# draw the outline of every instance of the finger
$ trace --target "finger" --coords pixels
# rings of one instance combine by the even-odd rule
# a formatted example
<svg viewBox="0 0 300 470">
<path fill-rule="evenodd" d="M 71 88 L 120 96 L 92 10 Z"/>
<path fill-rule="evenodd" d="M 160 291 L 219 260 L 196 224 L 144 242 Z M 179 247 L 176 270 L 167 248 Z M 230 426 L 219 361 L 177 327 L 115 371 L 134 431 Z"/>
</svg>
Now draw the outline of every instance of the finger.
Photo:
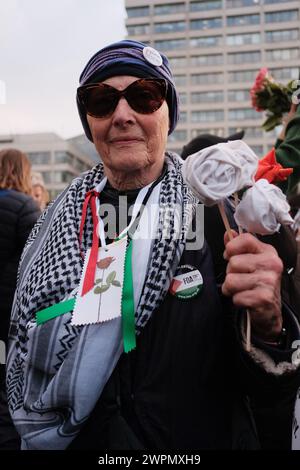
<svg viewBox="0 0 300 470">
<path fill-rule="evenodd" d="M 275 251 L 270 253 L 270 252 L 258 254 L 244 254 L 232 256 L 229 260 L 227 266 L 226 273 L 252 273 L 256 271 L 273 271 L 276 273 L 281 274 L 283 269 L 283 265 L 282 261 L 278 256 Z"/>
<path fill-rule="evenodd" d="M 226 247 L 226 244 L 230 241 L 227 230 L 224 235 L 224 244 Z M 238 234 L 235 230 L 231 229 L 230 231 L 232 235 L 233 239 L 234 238 L 238 236 Z"/>
<path fill-rule="evenodd" d="M 227 243 L 224 253 L 224 258 L 229 260 L 232 256 L 245 253 L 251 253 L 256 254 L 260 253 L 269 252 L 277 253 L 275 249 L 270 245 L 267 244 L 260 241 L 252 235 L 248 233 L 244 233 L 237 236 L 232 240 Z"/>
<path fill-rule="evenodd" d="M 233 296 L 238 293 L 245 291 L 249 291 L 260 288 L 267 288 L 276 289 L 279 283 L 280 277 L 277 272 L 271 271 L 261 271 L 257 272 L 245 274 L 237 273 L 239 274 L 231 273 L 227 274 L 224 282 L 222 286 L 222 293 L 227 296 Z"/>
<path fill-rule="evenodd" d="M 260 313 L 267 316 L 269 312 L 277 312 L 279 309 L 280 298 L 279 289 L 274 289 L 266 287 L 261 287 L 253 290 L 248 290 L 237 293 L 233 295 L 232 300 L 234 304 L 238 307 L 243 307 L 249 309 L 253 315 Z"/>
</svg>

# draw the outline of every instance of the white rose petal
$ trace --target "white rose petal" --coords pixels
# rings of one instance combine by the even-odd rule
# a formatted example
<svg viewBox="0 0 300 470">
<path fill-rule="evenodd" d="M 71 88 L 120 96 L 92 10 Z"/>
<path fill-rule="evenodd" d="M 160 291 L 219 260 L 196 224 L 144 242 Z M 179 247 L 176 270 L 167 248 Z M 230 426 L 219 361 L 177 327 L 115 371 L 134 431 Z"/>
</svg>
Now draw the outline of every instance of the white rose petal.
<svg viewBox="0 0 300 470">
<path fill-rule="evenodd" d="M 258 162 L 258 158 L 248 145 L 240 140 L 236 140 L 208 147 L 188 157 L 184 162 L 182 170 L 183 177 L 186 183 L 201 202 L 208 206 L 212 206 L 237 191 L 245 187 L 254 185 L 254 176 L 257 170 Z"/>
<path fill-rule="evenodd" d="M 237 224 L 247 231 L 263 235 L 272 234 L 280 230 L 280 225 L 293 225 L 293 220 L 289 213 L 290 207 L 283 192 L 276 186 L 264 179 L 260 179 L 249 189 L 245 192 L 241 201 L 237 207 L 234 216 Z"/>
</svg>

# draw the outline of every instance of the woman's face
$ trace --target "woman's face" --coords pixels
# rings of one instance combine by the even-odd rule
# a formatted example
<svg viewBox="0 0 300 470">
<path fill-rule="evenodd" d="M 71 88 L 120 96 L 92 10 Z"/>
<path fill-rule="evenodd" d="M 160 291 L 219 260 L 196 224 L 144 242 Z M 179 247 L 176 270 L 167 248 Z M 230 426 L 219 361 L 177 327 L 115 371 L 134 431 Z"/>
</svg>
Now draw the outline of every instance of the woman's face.
<svg viewBox="0 0 300 470">
<path fill-rule="evenodd" d="M 39 206 L 41 206 L 43 202 L 43 190 L 41 186 L 39 185 L 34 185 L 32 189 L 32 195 L 33 199 L 35 199 Z"/>
<path fill-rule="evenodd" d="M 130 172 L 149 169 L 154 170 L 163 166 L 164 156 L 169 126 L 169 113 L 167 103 L 164 101 L 162 105 L 158 110 L 151 114 L 140 114 L 133 110 L 123 96 L 119 102 L 115 110 L 111 116 L 102 118 L 97 118 L 87 115 L 87 119 L 89 124 L 95 146 L 102 159 L 104 166 L 108 168 L 112 173 L 117 172 Z M 103 81 L 118 90 L 122 90 L 138 79 L 137 77 L 129 76 L 116 76 Z"/>
</svg>

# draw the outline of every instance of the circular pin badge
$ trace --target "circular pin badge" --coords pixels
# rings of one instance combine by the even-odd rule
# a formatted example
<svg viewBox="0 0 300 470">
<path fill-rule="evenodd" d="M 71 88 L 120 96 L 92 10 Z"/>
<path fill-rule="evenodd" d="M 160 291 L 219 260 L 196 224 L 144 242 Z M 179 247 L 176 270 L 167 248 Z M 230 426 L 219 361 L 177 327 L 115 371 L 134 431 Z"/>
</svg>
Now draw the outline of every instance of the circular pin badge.
<svg viewBox="0 0 300 470">
<path fill-rule="evenodd" d="M 162 57 L 158 51 L 151 47 L 147 46 L 148 47 L 144 47 L 143 51 L 143 55 L 146 60 L 147 61 L 153 65 L 157 66 L 161 66 L 163 63 Z"/>
<path fill-rule="evenodd" d="M 183 300 L 187 300 L 193 298 L 197 296 L 201 293 L 203 285 L 203 278 L 199 270 L 194 267 L 190 265 L 182 265 L 177 268 L 175 275 L 172 280 L 169 290 L 170 294 L 171 294 L 178 298 Z"/>
</svg>

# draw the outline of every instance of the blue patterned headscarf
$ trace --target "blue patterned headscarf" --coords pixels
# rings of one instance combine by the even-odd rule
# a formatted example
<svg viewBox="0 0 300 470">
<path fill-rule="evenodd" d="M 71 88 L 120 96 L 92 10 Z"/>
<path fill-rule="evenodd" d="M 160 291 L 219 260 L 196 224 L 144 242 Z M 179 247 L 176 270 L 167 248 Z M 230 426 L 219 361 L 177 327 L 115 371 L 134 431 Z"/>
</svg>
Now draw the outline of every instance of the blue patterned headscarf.
<svg viewBox="0 0 300 470">
<path fill-rule="evenodd" d="M 88 62 L 80 76 L 80 85 L 99 82 L 113 76 L 128 75 L 136 76 L 142 78 L 164 78 L 168 84 L 168 88 L 166 100 L 168 105 L 170 123 L 169 134 L 174 130 L 179 118 L 179 104 L 178 95 L 176 90 L 172 73 L 169 67 L 169 63 L 166 56 L 154 50 L 154 60 L 145 53 L 145 48 L 149 51 L 149 47 L 139 41 L 125 40 L 112 44 L 98 51 Z M 80 116 L 86 136 L 92 141 L 92 137 L 86 116 L 85 110 L 79 101 L 77 96 L 77 104 Z M 154 65 L 159 62 L 161 58 L 161 65 Z"/>
</svg>

